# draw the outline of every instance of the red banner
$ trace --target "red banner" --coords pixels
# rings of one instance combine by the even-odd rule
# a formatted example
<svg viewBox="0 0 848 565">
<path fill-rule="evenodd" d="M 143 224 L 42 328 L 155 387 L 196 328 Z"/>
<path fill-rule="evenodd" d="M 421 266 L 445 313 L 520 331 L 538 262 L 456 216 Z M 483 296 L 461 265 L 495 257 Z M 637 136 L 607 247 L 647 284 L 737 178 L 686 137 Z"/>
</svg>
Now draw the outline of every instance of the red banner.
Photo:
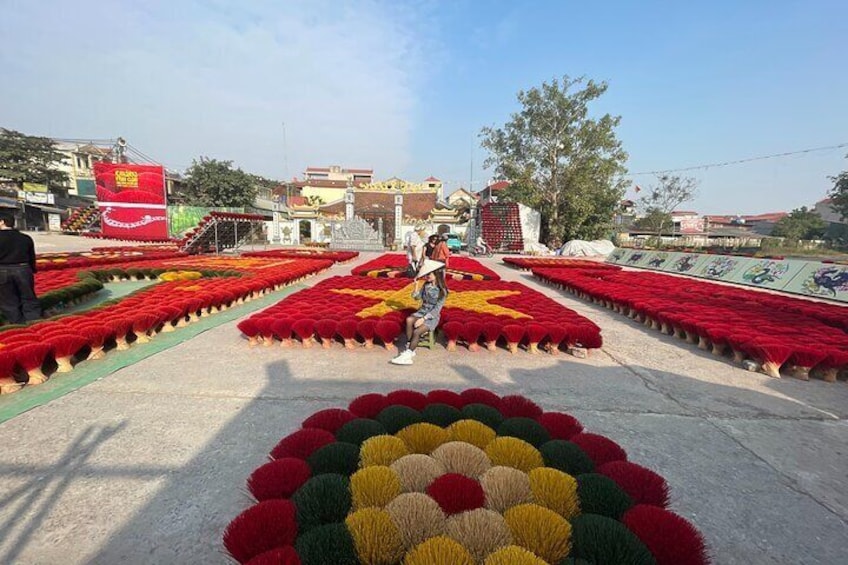
<svg viewBox="0 0 848 565">
<path fill-rule="evenodd" d="M 100 210 L 102 231 L 107 237 L 136 240 L 167 240 L 166 200 L 164 178 L 164 168 L 160 165 L 145 165 L 114 163 L 96 163 L 94 169 L 98 206 Z"/>
</svg>

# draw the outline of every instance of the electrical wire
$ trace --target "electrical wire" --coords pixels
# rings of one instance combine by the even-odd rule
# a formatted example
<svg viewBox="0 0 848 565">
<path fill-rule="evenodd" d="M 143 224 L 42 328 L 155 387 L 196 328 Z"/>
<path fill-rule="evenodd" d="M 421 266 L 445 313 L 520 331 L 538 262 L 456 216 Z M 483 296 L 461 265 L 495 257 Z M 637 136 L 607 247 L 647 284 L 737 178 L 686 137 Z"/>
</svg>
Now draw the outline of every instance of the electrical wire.
<svg viewBox="0 0 848 565">
<path fill-rule="evenodd" d="M 828 150 L 830 150 L 848 147 L 848 142 L 834 145 L 806 149 L 748 158 L 707 164 L 674 169 L 658 170 L 633 173 L 629 173 L 628 176 L 652 175 L 680 172 L 721 167 L 763 160 L 790 156 Z"/>
</svg>

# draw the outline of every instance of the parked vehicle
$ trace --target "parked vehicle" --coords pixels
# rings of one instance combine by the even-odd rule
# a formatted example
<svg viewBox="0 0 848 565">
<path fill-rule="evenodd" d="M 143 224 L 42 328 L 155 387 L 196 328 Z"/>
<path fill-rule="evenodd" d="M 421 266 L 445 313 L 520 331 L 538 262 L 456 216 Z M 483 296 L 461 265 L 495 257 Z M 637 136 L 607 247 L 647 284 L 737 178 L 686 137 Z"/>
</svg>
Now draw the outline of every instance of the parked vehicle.
<svg viewBox="0 0 848 565">
<path fill-rule="evenodd" d="M 459 235 L 451 233 L 447 234 L 446 243 L 449 249 L 453 253 L 457 253 L 461 251 L 463 244 L 461 239 Z"/>
</svg>

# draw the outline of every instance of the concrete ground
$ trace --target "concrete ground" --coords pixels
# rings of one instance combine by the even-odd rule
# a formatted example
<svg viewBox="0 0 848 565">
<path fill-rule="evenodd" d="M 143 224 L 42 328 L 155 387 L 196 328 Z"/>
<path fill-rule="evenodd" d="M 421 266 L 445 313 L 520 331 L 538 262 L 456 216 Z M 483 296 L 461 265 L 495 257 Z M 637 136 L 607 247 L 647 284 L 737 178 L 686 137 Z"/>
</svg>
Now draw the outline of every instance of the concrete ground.
<svg viewBox="0 0 848 565">
<path fill-rule="evenodd" d="M 250 503 L 244 480 L 266 460 L 268 451 L 310 414 L 324 407 L 342 406 L 361 393 L 407 387 L 416 389 L 486 387 L 501 393 L 524 393 L 548 409 L 568 410 L 588 428 L 620 442 L 632 460 L 660 472 L 672 486 L 672 509 L 693 521 L 704 534 L 716 564 L 835 564 L 848 562 L 848 423 L 848 382 L 777 380 L 743 370 L 618 315 L 537 284 L 531 277 L 490 260 L 488 264 L 508 280 L 520 280 L 600 324 L 606 346 L 586 359 L 560 356 L 436 350 L 420 352 L 413 368 L 391 366 L 386 350 L 248 348 L 232 321 L 1 425 L 0 476 L 0 563 L 226 563 L 220 540 L 225 525 Z M 311 285 L 327 276 L 350 273 L 349 262 L 308 281 Z"/>
</svg>

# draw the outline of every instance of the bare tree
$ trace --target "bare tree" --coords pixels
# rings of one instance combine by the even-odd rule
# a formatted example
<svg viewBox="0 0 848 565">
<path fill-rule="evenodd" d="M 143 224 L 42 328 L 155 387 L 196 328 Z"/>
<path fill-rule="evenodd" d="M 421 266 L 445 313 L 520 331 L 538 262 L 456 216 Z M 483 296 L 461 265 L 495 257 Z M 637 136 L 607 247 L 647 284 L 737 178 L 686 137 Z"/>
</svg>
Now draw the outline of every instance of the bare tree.
<svg viewBox="0 0 848 565">
<path fill-rule="evenodd" d="M 661 239 L 662 231 L 665 226 L 671 220 L 671 215 L 677 207 L 686 202 L 691 201 L 696 197 L 698 182 L 695 178 L 664 174 L 656 176 L 658 184 L 651 187 L 648 193 L 639 200 L 639 206 L 645 215 L 655 218 L 654 226 L 657 232 L 657 237 Z"/>
</svg>

